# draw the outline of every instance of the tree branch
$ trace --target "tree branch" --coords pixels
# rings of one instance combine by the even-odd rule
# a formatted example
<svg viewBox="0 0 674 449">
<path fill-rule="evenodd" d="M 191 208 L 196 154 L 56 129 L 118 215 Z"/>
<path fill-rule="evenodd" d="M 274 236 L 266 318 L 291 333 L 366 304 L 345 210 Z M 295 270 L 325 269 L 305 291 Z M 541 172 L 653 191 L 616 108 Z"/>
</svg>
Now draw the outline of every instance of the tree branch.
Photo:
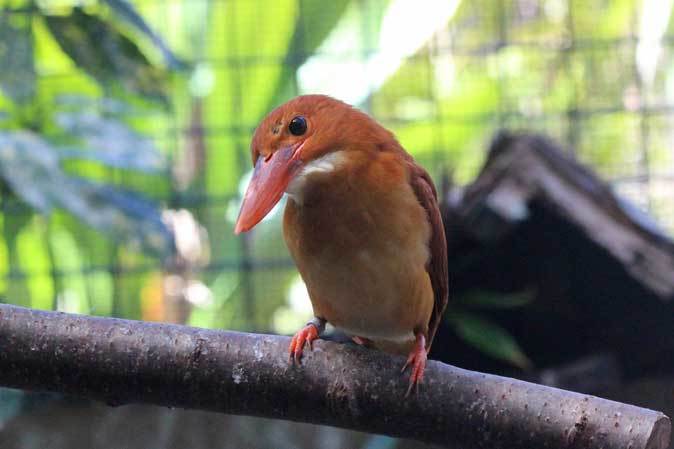
<svg viewBox="0 0 674 449">
<path fill-rule="evenodd" d="M 416 395 L 404 398 L 408 376 L 399 374 L 403 359 L 372 350 L 322 341 L 316 342 L 313 351 L 307 351 L 301 367 L 289 365 L 287 354 L 288 337 L 214 331 L 180 326 L 38 311 L 0 304 L 0 385 L 33 390 L 61 392 L 104 401 L 110 404 L 145 403 L 301 421 L 417 439 L 446 446 L 480 448 L 665 448 L 669 444 L 670 420 L 661 413 L 624 404 L 511 379 L 469 371 L 436 362 L 428 363 L 426 378 Z"/>
</svg>

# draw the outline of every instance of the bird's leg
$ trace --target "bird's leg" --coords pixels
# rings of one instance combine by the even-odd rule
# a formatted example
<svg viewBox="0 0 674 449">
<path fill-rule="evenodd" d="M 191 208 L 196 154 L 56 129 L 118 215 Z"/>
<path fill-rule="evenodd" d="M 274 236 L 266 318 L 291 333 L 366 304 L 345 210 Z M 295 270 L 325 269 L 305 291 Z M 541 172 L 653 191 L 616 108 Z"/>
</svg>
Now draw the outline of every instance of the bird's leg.
<svg viewBox="0 0 674 449">
<path fill-rule="evenodd" d="M 294 361 L 299 364 L 305 344 L 309 344 L 310 349 L 313 349 L 312 342 L 320 336 L 325 329 L 326 320 L 315 316 L 313 319 L 309 321 L 306 325 L 293 336 L 289 349 L 289 356 L 291 361 Z"/>
<path fill-rule="evenodd" d="M 416 338 L 414 346 L 409 355 L 401 371 L 403 373 L 408 366 L 411 366 L 411 371 L 408 390 L 407 388 L 406 397 L 411 392 L 412 388 L 422 382 L 427 358 L 427 354 L 425 341 L 426 341 L 424 334 L 421 332 L 416 332 L 415 335 Z"/>
</svg>

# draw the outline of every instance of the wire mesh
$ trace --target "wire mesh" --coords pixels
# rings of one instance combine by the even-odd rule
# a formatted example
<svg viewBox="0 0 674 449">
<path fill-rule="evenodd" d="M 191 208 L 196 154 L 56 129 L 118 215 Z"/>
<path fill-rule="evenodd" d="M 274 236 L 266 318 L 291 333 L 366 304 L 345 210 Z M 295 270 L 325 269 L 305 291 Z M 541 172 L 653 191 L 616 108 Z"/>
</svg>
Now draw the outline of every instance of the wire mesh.
<svg viewBox="0 0 674 449">
<path fill-rule="evenodd" d="M 306 77 L 312 61 L 335 77 L 351 66 L 351 78 L 343 80 L 339 92 L 363 91 L 358 104 L 396 132 L 401 141 L 436 178 L 447 169 L 461 182 L 467 182 L 477 173 L 490 135 L 500 127 L 544 132 L 563 142 L 574 155 L 593 167 L 623 195 L 655 216 L 666 229 L 674 230 L 674 149 L 671 57 L 674 37 L 668 24 L 659 35 L 647 35 L 642 20 L 658 2 L 634 1 L 525 0 L 441 2 L 440 9 L 454 7 L 446 22 L 429 32 L 426 39 L 409 53 L 400 55 L 397 67 L 382 79 L 375 76 L 383 50 L 392 51 L 381 35 L 391 12 L 406 1 L 351 0 L 338 20 L 318 11 L 311 1 L 139 0 L 134 3 L 153 27 L 194 67 L 205 67 L 214 84 L 206 96 L 192 95 L 189 81 L 177 80 L 172 89 L 173 109 L 127 119 L 168 154 L 172 164 L 170 191 L 150 194 L 168 208 L 191 210 L 208 232 L 211 249 L 210 263 L 193 269 L 192 278 L 203 279 L 218 300 L 208 311 L 227 318 L 197 323 L 264 330 L 274 326 L 270 315 L 285 304 L 289 285 L 295 277 L 293 265 L 282 244 L 278 214 L 253 235 L 234 237 L 231 228 L 240 196 L 240 181 L 249 170 L 248 144 L 255 126 L 266 110 L 259 108 L 304 92 L 313 84 Z M 55 308 L 68 302 L 65 286 L 80 282 L 88 299 L 85 311 L 126 316 L 140 316 L 155 277 L 164 271 L 158 260 L 130 255 L 112 243 L 84 236 L 102 257 L 69 266 L 57 263 L 33 264 L 10 259 L 2 293 L 9 301 L 20 303 L 49 278 L 51 300 L 36 305 Z M 53 261 L 61 257 L 52 243 L 51 222 L 65 220 L 60 213 L 51 217 L 30 219 Z M 73 65 L 56 72 L 38 72 L 42 87 L 78 82 L 77 68 Z M 31 213 L 23 203 L 7 199 L 6 191 L 1 193 L 0 214 L 5 217 Z M 129 176 L 117 169 L 103 175 L 109 182 L 129 187 Z M 331 25 L 319 45 L 312 42 L 322 20 Z M 186 188 L 179 180 L 191 163 L 197 172 Z M 272 91 L 283 71 L 292 81 L 280 91 Z M 400 46 L 415 33 L 403 27 L 397 31 Z M 660 14 L 671 15 L 671 1 L 660 4 Z M 127 282 L 135 302 L 121 300 Z M 646 62 L 638 57 L 645 47 L 655 53 Z M 111 301 L 95 301 L 106 287 Z M 197 305 L 191 313 L 201 316 Z"/>
</svg>

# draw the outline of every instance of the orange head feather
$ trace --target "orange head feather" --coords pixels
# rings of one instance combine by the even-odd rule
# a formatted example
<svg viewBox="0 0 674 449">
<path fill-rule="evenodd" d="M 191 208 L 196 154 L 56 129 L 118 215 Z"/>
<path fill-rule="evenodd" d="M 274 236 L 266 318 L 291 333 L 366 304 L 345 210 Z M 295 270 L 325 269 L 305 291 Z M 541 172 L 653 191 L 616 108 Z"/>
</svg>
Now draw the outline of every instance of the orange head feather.
<svg viewBox="0 0 674 449">
<path fill-rule="evenodd" d="M 236 234 L 251 229 L 266 215 L 281 198 L 288 185 L 305 164 L 334 151 L 383 147 L 385 143 L 395 142 L 394 136 L 369 116 L 345 103 L 325 95 L 307 95 L 297 97 L 273 110 L 259 125 L 252 140 L 251 147 L 252 160 L 255 168 L 254 173 L 245 195 L 235 229 Z"/>
</svg>

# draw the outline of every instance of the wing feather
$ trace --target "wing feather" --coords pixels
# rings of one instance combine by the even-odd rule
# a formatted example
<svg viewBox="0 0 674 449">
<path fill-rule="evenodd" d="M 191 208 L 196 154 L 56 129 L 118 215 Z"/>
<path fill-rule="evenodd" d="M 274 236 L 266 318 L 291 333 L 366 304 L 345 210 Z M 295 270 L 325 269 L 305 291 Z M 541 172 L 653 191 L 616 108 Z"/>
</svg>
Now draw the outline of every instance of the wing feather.
<svg viewBox="0 0 674 449">
<path fill-rule="evenodd" d="M 426 211 L 431 227 L 431 236 L 429 240 L 430 257 L 426 267 L 434 293 L 434 306 L 428 327 L 427 349 L 430 349 L 434 337 L 448 302 L 448 270 L 447 247 L 444 227 L 439 208 L 436 190 L 432 180 L 427 172 L 413 161 L 411 157 L 407 157 L 407 162 L 410 174 L 410 182 L 419 202 Z"/>
</svg>

